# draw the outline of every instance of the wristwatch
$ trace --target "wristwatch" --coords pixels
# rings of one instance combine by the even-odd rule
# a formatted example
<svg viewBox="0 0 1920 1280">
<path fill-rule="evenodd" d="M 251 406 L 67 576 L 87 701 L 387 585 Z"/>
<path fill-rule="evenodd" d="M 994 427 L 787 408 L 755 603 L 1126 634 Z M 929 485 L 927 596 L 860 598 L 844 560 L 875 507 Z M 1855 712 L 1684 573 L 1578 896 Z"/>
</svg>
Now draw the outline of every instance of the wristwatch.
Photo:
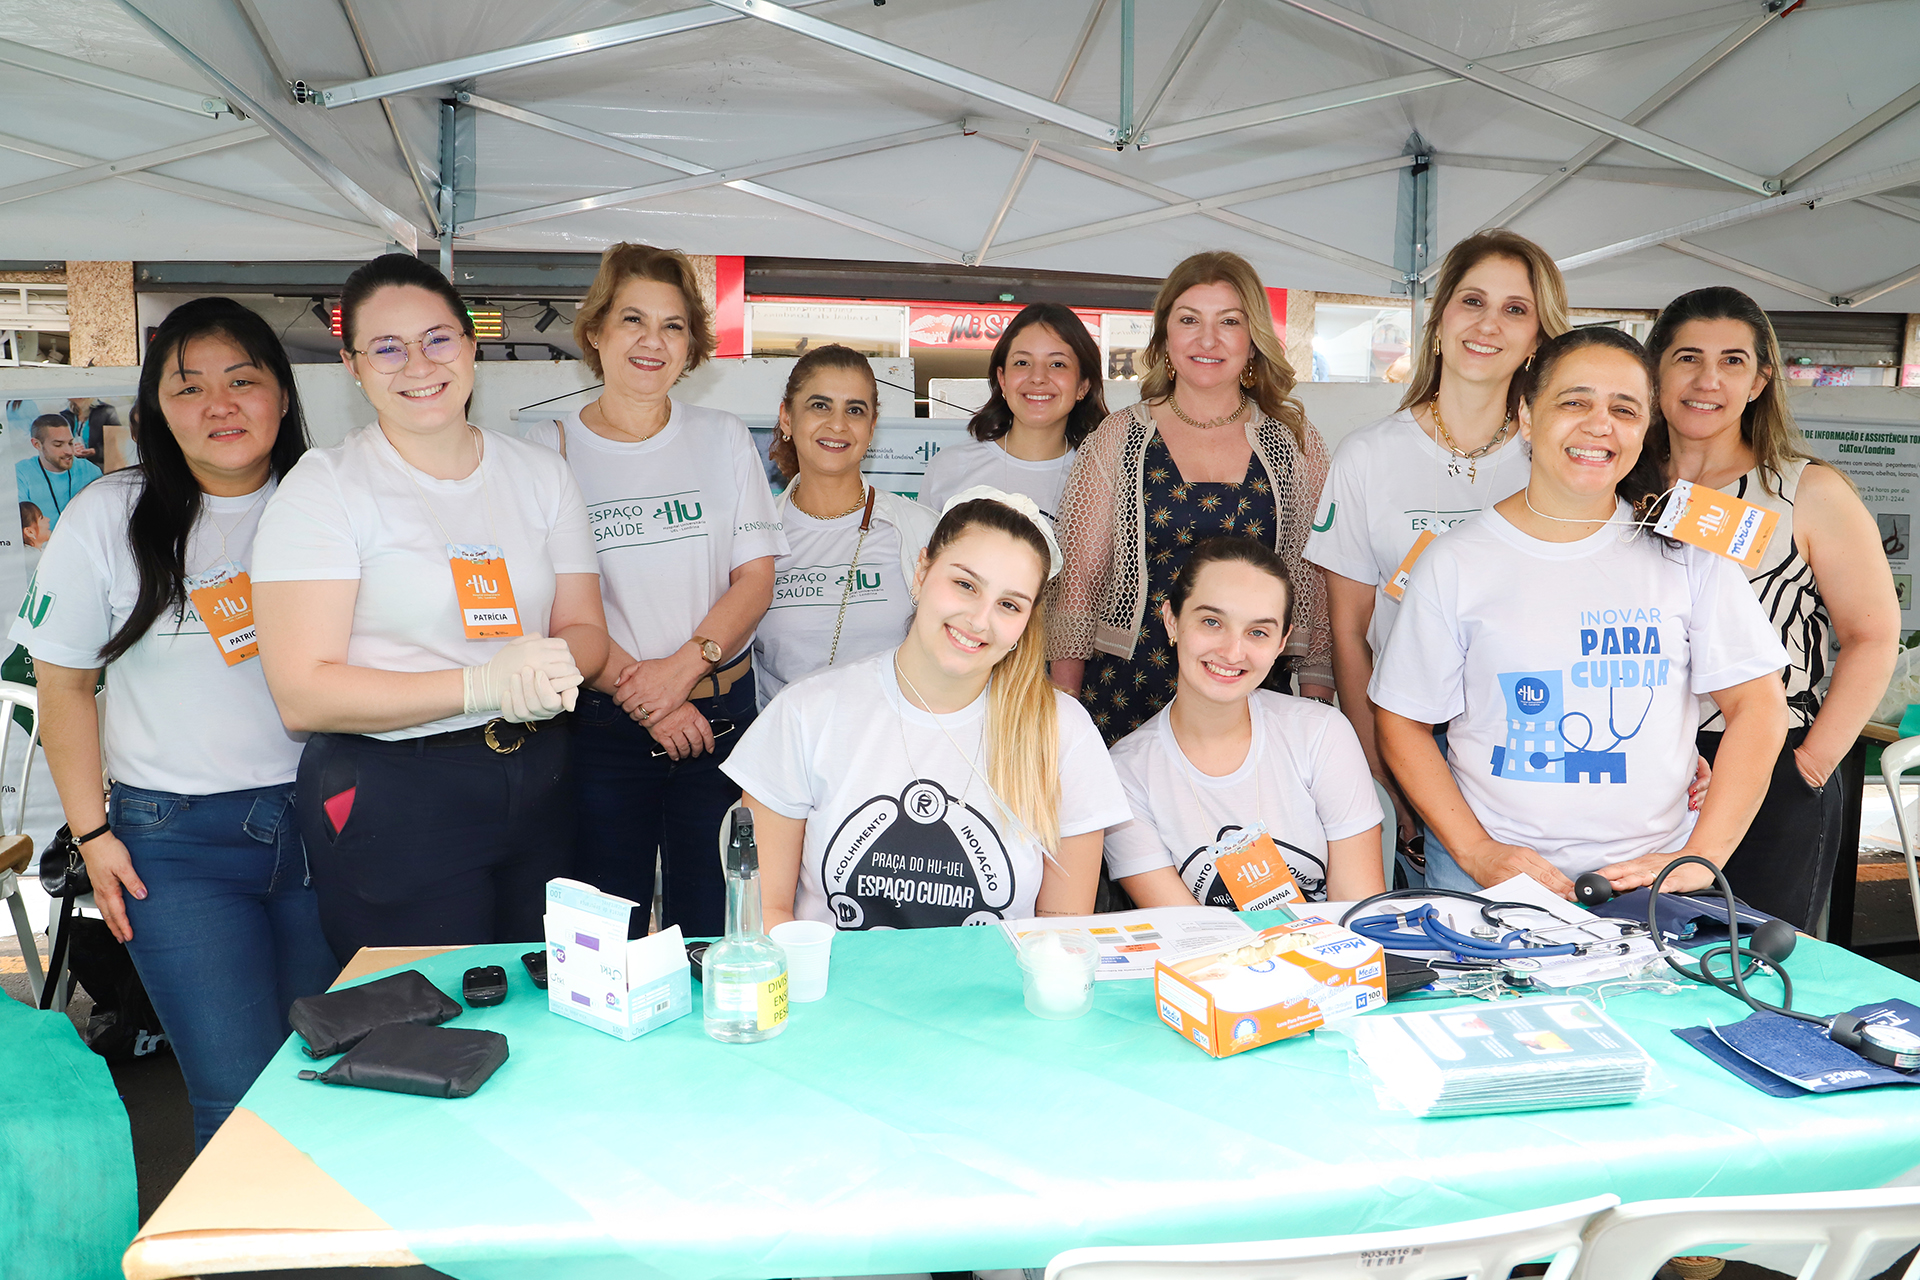
<svg viewBox="0 0 1920 1280">
<path fill-rule="evenodd" d="M 712 668 L 717 667 L 724 655 L 718 643 L 710 639 L 695 634 L 690 640 L 697 643 L 702 659 Z"/>
</svg>

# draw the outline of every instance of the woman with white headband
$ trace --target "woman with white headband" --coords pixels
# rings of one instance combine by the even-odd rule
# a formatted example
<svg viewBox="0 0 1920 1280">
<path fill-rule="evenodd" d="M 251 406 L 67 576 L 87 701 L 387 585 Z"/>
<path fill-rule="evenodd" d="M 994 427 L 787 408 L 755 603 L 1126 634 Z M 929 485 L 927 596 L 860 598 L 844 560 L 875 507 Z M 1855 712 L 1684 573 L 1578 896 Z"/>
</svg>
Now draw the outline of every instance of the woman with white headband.
<svg viewBox="0 0 1920 1280">
<path fill-rule="evenodd" d="M 1047 682 L 1044 658 L 1044 589 L 1062 565 L 1054 530 L 1030 499 L 982 486 L 953 495 L 921 556 L 914 582 L 915 612 L 902 644 L 858 661 L 833 665 L 795 682 L 766 708 L 723 766 L 755 814 L 766 922 L 811 919 L 850 929 L 944 926 L 1093 911 L 1105 829 L 1131 817 L 1121 784 L 1086 710 Z"/>
</svg>

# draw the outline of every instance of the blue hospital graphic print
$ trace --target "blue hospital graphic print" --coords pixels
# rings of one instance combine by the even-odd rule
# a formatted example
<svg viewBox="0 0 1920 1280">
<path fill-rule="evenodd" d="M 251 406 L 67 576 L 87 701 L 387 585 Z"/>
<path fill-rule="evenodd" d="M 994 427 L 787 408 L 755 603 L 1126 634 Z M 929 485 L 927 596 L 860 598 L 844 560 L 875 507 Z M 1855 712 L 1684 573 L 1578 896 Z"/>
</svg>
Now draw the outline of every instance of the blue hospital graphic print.
<svg viewBox="0 0 1920 1280">
<path fill-rule="evenodd" d="M 1502 673 L 1497 677 L 1506 702 L 1507 724 L 1506 742 L 1493 748 L 1492 771 L 1495 776 L 1520 781 L 1565 782 L 1560 724 L 1564 714 L 1561 670 L 1539 671 Z"/>
</svg>

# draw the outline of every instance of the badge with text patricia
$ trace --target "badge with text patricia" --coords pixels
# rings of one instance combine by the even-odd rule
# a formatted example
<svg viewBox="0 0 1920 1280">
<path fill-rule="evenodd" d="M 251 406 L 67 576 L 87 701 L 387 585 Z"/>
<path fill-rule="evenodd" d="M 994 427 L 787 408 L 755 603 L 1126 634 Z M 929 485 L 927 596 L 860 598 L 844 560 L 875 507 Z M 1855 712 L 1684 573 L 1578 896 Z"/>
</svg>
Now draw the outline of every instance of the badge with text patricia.
<svg viewBox="0 0 1920 1280">
<path fill-rule="evenodd" d="M 248 573 L 237 564 L 229 563 L 187 578 L 185 584 L 194 608 L 209 630 L 227 665 L 236 665 L 258 655 L 257 631 L 251 605 L 251 587 Z"/>
<path fill-rule="evenodd" d="M 1661 518 L 1654 527 L 1655 532 L 1726 557 L 1751 570 L 1757 568 L 1778 522 L 1778 514 L 1725 493 L 1680 479 L 1675 485 Z"/>
<path fill-rule="evenodd" d="M 1212 861 L 1217 875 L 1240 910 L 1265 910 L 1284 903 L 1302 902 L 1306 900 L 1285 859 L 1264 827 L 1257 825 L 1237 832 L 1217 846 Z"/>
<path fill-rule="evenodd" d="M 1381 588 L 1388 597 L 1397 602 L 1403 597 L 1415 564 L 1424 551 L 1437 537 L 1433 530 L 1429 529 L 1421 532 L 1391 579 Z"/>
<path fill-rule="evenodd" d="M 497 546 L 449 543 L 447 547 L 458 602 L 467 639 L 487 639 L 521 636 L 523 632 L 509 575 L 503 554 Z"/>
</svg>

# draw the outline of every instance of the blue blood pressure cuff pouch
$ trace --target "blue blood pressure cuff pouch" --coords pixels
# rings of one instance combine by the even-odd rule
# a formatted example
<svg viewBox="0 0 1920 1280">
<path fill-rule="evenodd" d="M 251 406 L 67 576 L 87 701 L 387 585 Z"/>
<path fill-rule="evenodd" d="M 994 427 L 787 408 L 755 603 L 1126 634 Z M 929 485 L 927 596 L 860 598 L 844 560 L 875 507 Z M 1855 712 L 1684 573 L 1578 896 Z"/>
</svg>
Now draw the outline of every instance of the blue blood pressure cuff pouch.
<svg viewBox="0 0 1920 1280">
<path fill-rule="evenodd" d="M 419 970 L 406 970 L 367 983 L 294 1000 L 288 1014 L 291 1026 L 306 1042 L 305 1053 L 316 1059 L 343 1052 L 362 1042 L 375 1029 L 392 1024 L 435 1026 L 460 1015 L 461 1006 L 437 988 Z"/>
<path fill-rule="evenodd" d="M 1717 898 L 1662 892 L 1656 908 L 1655 924 L 1662 935 L 1679 940 L 1684 947 L 1692 947 L 1728 941 L 1729 935 L 1726 905 Z M 1649 888 L 1642 887 L 1619 895 L 1604 904 L 1590 908 L 1596 915 L 1646 923 Z M 1747 934 L 1773 917 L 1740 902 L 1739 922 L 1742 933 Z"/>
<path fill-rule="evenodd" d="M 476 1092 L 508 1057 L 507 1037 L 494 1031 L 397 1023 L 376 1028 L 324 1072 L 301 1071 L 301 1079 L 438 1098 L 464 1098 Z"/>
</svg>

